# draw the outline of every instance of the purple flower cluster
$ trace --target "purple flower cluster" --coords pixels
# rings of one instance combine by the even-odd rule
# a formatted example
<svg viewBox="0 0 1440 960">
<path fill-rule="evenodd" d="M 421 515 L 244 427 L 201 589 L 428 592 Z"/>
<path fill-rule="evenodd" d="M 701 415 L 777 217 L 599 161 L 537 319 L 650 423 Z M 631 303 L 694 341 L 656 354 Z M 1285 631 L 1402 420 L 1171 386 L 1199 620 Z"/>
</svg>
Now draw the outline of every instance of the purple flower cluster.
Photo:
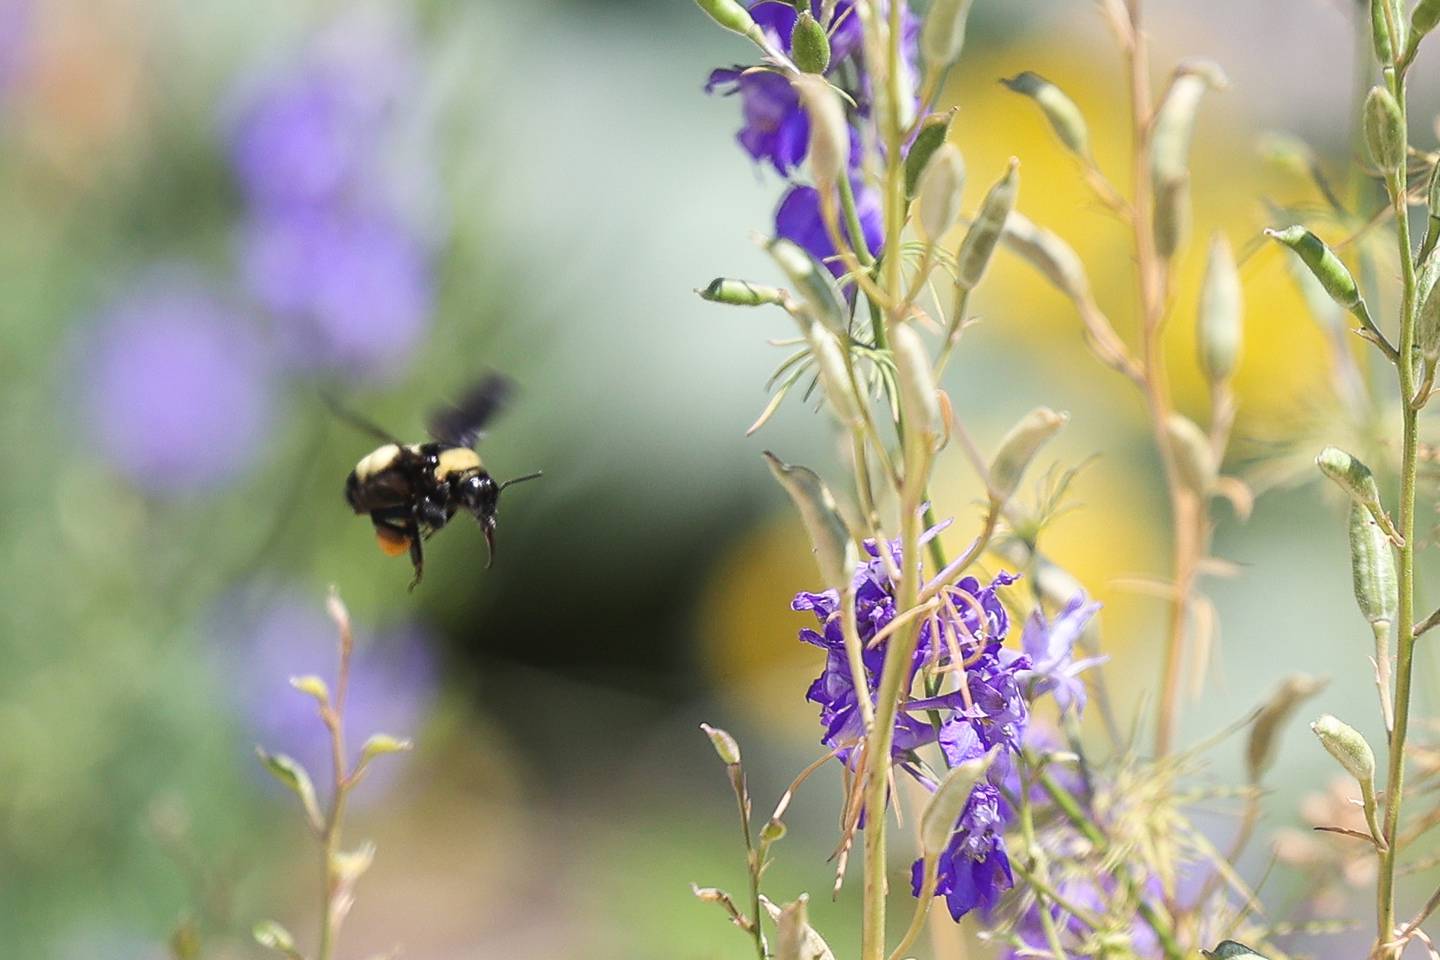
<svg viewBox="0 0 1440 960">
<path fill-rule="evenodd" d="M 923 620 L 904 689 L 909 691 L 920 668 L 929 665 L 960 677 L 955 690 L 932 697 L 906 698 L 897 717 L 892 762 L 933 790 L 935 784 L 916 755 L 917 748 L 935 742 L 950 766 L 1000 748 L 987 779 L 975 787 L 940 860 L 938 889 L 956 920 L 974 908 L 990 909 L 1013 883 L 1003 832 L 1009 815 L 999 790 L 1021 745 L 1030 713 L 1021 677 L 1031 668 L 1029 657 L 1002 649 L 1010 619 L 996 592 L 1017 578 L 1001 572 L 988 585 L 969 575 L 940 590 L 945 603 L 937 614 Z M 874 698 L 890 638 L 872 641 L 897 615 L 893 581 L 876 542 L 866 541 L 869 559 L 857 569 L 853 583 L 866 690 L 857 691 L 845 652 L 839 596 L 835 591 L 798 594 L 791 605 L 795 610 L 813 612 L 821 626 L 801 629 L 800 638 L 826 651 L 825 669 L 810 687 L 806 698 L 820 705 L 823 740 L 847 764 L 864 731 L 858 696 Z M 905 563 L 897 541 L 887 545 L 895 570 Z M 914 866 L 914 892 L 919 895 L 922 864 Z M 922 543 L 939 533 L 938 527 L 925 532 Z M 938 726 L 930 721 L 931 713 L 941 718 Z"/>
<path fill-rule="evenodd" d="M 836 251 L 821 215 L 820 197 L 814 188 L 794 181 L 808 148 L 809 122 L 795 91 L 784 76 L 766 68 L 739 66 L 712 71 L 705 91 L 740 95 L 744 123 L 736 138 L 755 161 L 768 164 L 790 183 L 776 210 L 776 235 L 793 241 L 827 263 L 837 276 L 844 270 L 834 259 Z M 863 64 L 862 24 L 850 0 L 838 0 L 827 28 L 831 55 L 826 77 L 846 91 L 856 104 L 856 118 L 868 117 L 871 107 L 871 86 Z M 849 175 L 865 244 L 878 255 L 885 241 L 878 193 L 867 184 L 860 168 L 859 137 L 853 133 Z M 772 0 L 755 0 L 750 5 L 751 16 L 777 47 L 789 54 L 797 14 L 793 5 Z M 907 7 L 903 10 L 902 46 L 905 63 L 912 79 L 917 73 L 919 21 Z M 822 0 L 812 0 L 812 12 L 818 18 L 822 16 Z M 876 16 L 885 16 L 887 3 L 876 4 Z M 858 241 L 843 227 L 852 246 Z"/>
<path fill-rule="evenodd" d="M 301 369 L 339 370 L 354 376 L 385 377 L 401 370 L 428 327 L 433 295 L 430 251 L 394 201 L 389 166 L 412 80 L 407 52 L 395 24 L 377 25 L 360 18 L 339 22 L 296 62 L 244 90 L 230 132 L 230 164 L 248 207 L 240 238 L 241 276 L 248 291 L 272 317 L 281 351 Z"/>
</svg>

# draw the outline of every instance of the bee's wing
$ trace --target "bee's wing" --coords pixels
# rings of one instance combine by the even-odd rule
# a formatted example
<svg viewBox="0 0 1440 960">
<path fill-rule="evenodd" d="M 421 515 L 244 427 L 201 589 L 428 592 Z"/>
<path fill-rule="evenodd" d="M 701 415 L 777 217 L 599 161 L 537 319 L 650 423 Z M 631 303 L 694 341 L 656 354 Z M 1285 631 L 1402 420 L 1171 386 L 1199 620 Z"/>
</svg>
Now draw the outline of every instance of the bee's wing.
<svg viewBox="0 0 1440 960">
<path fill-rule="evenodd" d="M 468 389 L 458 402 L 435 411 L 430 417 L 427 425 L 430 435 L 439 442 L 471 448 L 479 438 L 486 425 L 506 403 L 512 391 L 512 382 L 500 374 L 491 374 Z"/>
<path fill-rule="evenodd" d="M 387 431 L 343 405 L 333 394 L 326 391 L 321 394 L 325 402 L 335 416 L 361 432 L 365 433 L 384 443 L 393 443 L 400 447 L 400 441 L 394 437 Z"/>
</svg>

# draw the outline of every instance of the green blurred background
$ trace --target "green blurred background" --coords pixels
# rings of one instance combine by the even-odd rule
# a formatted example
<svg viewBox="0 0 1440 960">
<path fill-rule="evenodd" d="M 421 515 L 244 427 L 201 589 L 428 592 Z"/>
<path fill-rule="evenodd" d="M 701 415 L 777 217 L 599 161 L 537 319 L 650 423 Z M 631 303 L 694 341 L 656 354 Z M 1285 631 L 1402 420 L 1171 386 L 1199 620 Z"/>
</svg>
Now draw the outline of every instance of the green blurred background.
<svg viewBox="0 0 1440 960">
<path fill-rule="evenodd" d="M 337 584 L 361 631 L 354 724 L 416 738 L 417 750 L 362 787 L 349 835 L 380 847 L 345 933 L 347 957 L 403 946 L 407 957 L 741 957 L 747 945 L 687 884 L 743 887 L 743 861 L 724 775 L 695 727 L 710 720 L 740 737 L 762 807 L 818 752 L 814 712 L 802 694 L 818 667 L 787 601 L 815 580 L 802 534 L 762 466 L 761 448 L 833 472 L 841 461 L 827 423 L 795 401 L 749 440 L 785 318 L 706 305 L 691 292 L 717 274 L 771 279 L 773 270 L 748 238 L 767 229 L 780 185 L 737 147 L 738 104 L 701 92 L 708 70 L 749 55 L 683 0 L 349 4 L 283 0 L 0 0 L 0 653 L 0 955 L 152 960 L 182 923 L 202 934 L 207 957 L 259 956 L 245 931 L 269 915 L 309 937 L 318 898 L 317 859 L 294 808 L 253 762 L 254 742 L 306 756 L 323 738 L 286 676 L 330 669 L 324 590 Z M 1055 524 L 1048 546 L 1106 605 L 1102 619 L 1121 716 L 1137 715 L 1153 687 L 1162 605 L 1124 582 L 1165 571 L 1167 520 L 1141 405 L 1084 350 L 1069 306 L 1015 261 L 992 272 L 946 388 L 983 446 L 1036 403 L 1070 410 L 1073 421 L 1053 457 L 1071 466 L 1096 453 L 1076 484 L 1080 509 Z M 1338 179 L 1349 159 L 1356 44 L 1347 0 L 1153 4 L 1156 62 L 1199 53 L 1222 62 L 1235 84 L 1202 110 L 1194 158 L 1197 239 L 1219 228 L 1248 252 L 1273 203 L 1311 202 L 1314 186 L 1262 160 L 1256 140 L 1273 129 L 1308 138 Z M 948 93 L 971 175 L 967 208 L 1012 154 L 1023 160 L 1022 210 L 1078 247 L 1104 305 L 1127 335 L 1132 282 L 1124 232 L 1098 210 L 1037 112 L 994 81 L 1030 68 L 1060 83 L 1088 113 L 1100 164 L 1124 182 L 1123 85 L 1110 37 L 1089 3 L 980 3 Z M 1244 526 L 1222 507 L 1216 553 L 1239 564 L 1240 576 L 1204 582 L 1223 624 L 1182 726 L 1195 737 L 1237 718 L 1290 670 L 1331 675 L 1322 706 L 1376 732 L 1363 625 L 1350 600 L 1342 514 L 1305 475 L 1266 493 Z M 546 479 L 505 494 L 493 570 L 477 528 L 460 522 L 430 543 L 425 583 L 407 594 L 408 564 L 382 555 L 340 497 L 344 474 L 373 444 L 325 412 L 327 390 L 404 437 L 418 435 L 426 410 L 490 368 L 515 378 L 519 394 L 482 449 L 501 478 L 543 467 Z M 1238 383 L 1246 451 L 1298 430 L 1300 463 L 1331 436 L 1327 342 L 1278 253 L 1262 248 L 1246 260 L 1247 338 Z M 827 772 L 802 792 L 770 884 L 778 899 L 811 891 L 815 923 L 840 944 L 852 937 L 853 891 L 829 902 L 839 777 Z M 1182 407 L 1205 414 L 1190 327 L 1204 244 L 1194 241 L 1181 269 L 1169 354 Z M 1295 822 L 1300 795 L 1323 788 L 1332 771 L 1297 725 L 1278 766 L 1266 828 Z M 946 456 L 935 495 L 963 541 L 978 490 L 958 457 Z M 1433 117 L 1440 95 L 1433 54 L 1415 70 L 1415 116 Z M 1213 754 L 1217 783 L 1239 770 L 1234 742 Z M 1434 704 L 1434 650 L 1422 664 L 1421 697 Z M 1412 134 L 1433 150 L 1428 121 Z"/>
</svg>

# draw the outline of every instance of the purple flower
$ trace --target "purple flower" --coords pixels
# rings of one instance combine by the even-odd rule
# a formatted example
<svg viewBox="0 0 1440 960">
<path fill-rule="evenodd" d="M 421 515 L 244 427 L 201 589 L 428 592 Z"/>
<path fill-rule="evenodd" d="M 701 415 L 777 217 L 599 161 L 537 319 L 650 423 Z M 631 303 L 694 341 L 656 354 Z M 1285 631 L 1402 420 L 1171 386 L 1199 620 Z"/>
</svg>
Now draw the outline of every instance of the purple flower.
<svg viewBox="0 0 1440 960">
<path fill-rule="evenodd" d="M 85 416 L 102 452 L 125 476 L 153 492 L 171 494 L 217 487 L 234 480 L 254 463 L 271 421 L 271 371 L 247 317 L 189 273 L 165 270 L 144 277 L 131 292 L 105 310 L 81 347 L 85 376 Z"/>
<path fill-rule="evenodd" d="M 30 54 L 34 15 L 33 0 L 0 0 L 0 97 L 4 96 L 25 71 Z"/>
<path fill-rule="evenodd" d="M 1069 878 L 1059 883 L 1058 891 L 1064 901 L 1098 916 L 1104 916 L 1118 885 L 1112 874 Z M 1040 903 L 1031 904 L 1015 921 L 1014 932 L 1025 948 L 1011 948 L 1003 954 L 1004 960 L 1018 960 L 1048 951 Z M 1128 929 L 1131 954 L 1140 960 L 1150 960 L 1163 956 L 1160 944 L 1152 928 L 1137 915 Z M 1067 910 L 1054 903 L 1047 906 L 1063 941 L 1068 940 L 1078 945 L 1091 934 L 1089 927 Z M 1162 895 L 1162 886 L 1153 878 L 1144 885 L 1146 895 L 1159 899 Z"/>
<path fill-rule="evenodd" d="M 1109 659 L 1103 656 L 1074 661 L 1074 647 L 1083 630 L 1101 606 L 1098 602 L 1088 602 L 1084 593 L 1077 593 L 1053 621 L 1047 621 L 1042 610 L 1037 608 L 1025 624 L 1022 634 L 1022 647 L 1030 662 L 1030 668 L 1022 672 L 1022 679 L 1031 685 L 1031 696 L 1051 692 L 1062 713 L 1074 708 L 1077 713 L 1083 712 L 1087 699 L 1085 684 L 1079 675 L 1085 670 Z"/>
<path fill-rule="evenodd" d="M 212 618 L 219 646 L 219 669 L 223 670 L 248 738 L 271 752 L 287 754 L 303 764 L 322 791 L 330 781 L 331 759 L 329 740 L 312 698 L 291 688 L 289 678 L 313 674 L 325 680 L 334 694 L 338 661 L 338 629 L 326 615 L 321 598 L 288 593 L 268 598 L 256 590 L 236 594 L 220 604 Z M 353 764 L 365 740 L 375 732 L 407 737 L 417 733 L 436 695 L 437 675 L 426 632 L 415 623 L 403 622 L 373 632 L 357 629 L 345 709 L 345 737 Z M 388 756 L 371 768 L 364 783 L 384 785 L 392 780 L 404 760 Z"/>
<path fill-rule="evenodd" d="M 432 287 L 427 254 L 417 239 L 390 218 L 307 209 L 261 213 L 246 226 L 242 241 L 242 276 L 253 297 L 271 313 L 282 349 L 301 367 L 341 369 L 356 375 L 381 376 L 394 373 L 404 364 L 427 329 L 432 305 Z"/>
<path fill-rule="evenodd" d="M 844 264 L 835 258 L 836 251 L 821 213 L 819 195 L 815 188 L 807 186 L 792 186 L 782 199 L 775 214 L 776 235 L 790 240 L 808 251 L 827 265 L 838 278 L 845 270 Z M 858 218 L 866 244 L 872 253 L 878 255 L 883 247 L 882 211 L 879 194 L 857 176 L 851 176 Z M 840 226 L 852 248 L 857 245 L 842 216 Z M 836 210 L 840 209 L 837 197 Z"/>
</svg>

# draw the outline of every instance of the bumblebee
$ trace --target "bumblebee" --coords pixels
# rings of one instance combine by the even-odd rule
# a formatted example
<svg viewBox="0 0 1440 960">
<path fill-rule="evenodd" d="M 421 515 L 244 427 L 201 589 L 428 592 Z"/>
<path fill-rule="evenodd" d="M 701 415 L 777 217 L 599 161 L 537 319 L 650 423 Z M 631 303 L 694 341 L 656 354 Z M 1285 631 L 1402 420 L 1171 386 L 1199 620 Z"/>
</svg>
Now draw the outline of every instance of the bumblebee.
<svg viewBox="0 0 1440 960">
<path fill-rule="evenodd" d="M 461 510 L 475 516 L 487 541 L 487 568 L 493 563 L 499 494 L 509 485 L 541 476 L 538 472 L 499 483 L 488 472 L 474 448 L 488 422 L 503 407 L 511 391 L 509 380 L 494 374 L 469 389 L 456 404 L 437 410 L 426 423 L 431 442 L 406 445 L 358 416 L 336 406 L 337 414 L 384 443 L 361 459 L 346 478 L 345 500 L 357 515 L 369 514 L 381 550 L 392 557 L 408 552 L 414 569 L 411 591 L 420 583 L 423 573 L 423 541 L 442 528 Z"/>
</svg>

